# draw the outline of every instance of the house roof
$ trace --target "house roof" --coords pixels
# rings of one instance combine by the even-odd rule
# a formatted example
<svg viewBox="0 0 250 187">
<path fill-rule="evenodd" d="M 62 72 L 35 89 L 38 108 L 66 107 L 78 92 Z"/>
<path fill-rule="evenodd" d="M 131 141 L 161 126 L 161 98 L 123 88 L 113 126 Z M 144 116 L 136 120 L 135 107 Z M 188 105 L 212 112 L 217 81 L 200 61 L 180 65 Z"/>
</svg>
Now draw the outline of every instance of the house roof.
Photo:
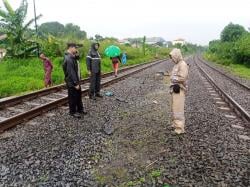
<svg viewBox="0 0 250 187">
<path fill-rule="evenodd" d="M 181 38 L 177 38 L 179 39 L 175 39 L 174 41 L 185 41 L 185 39 Z"/>
<path fill-rule="evenodd" d="M 146 43 L 154 43 L 163 42 L 167 42 L 161 37 L 149 37 L 151 38 L 146 38 Z"/>
</svg>

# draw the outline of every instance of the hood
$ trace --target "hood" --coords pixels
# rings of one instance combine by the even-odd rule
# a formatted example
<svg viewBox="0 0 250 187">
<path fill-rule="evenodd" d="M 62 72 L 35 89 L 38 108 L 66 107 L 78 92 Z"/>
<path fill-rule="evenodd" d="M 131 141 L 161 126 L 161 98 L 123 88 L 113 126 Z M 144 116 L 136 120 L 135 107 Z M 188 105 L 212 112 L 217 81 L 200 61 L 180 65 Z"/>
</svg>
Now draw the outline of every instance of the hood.
<svg viewBox="0 0 250 187">
<path fill-rule="evenodd" d="M 97 42 L 94 43 L 92 43 L 91 48 L 92 51 L 97 51 L 95 48 L 96 43 L 100 48 L 100 44 Z"/>
<path fill-rule="evenodd" d="M 181 51 L 182 50 L 175 48 L 170 52 L 170 55 L 172 58 L 175 64 L 176 62 L 176 64 L 183 60 L 182 53 L 181 55 Z"/>
</svg>

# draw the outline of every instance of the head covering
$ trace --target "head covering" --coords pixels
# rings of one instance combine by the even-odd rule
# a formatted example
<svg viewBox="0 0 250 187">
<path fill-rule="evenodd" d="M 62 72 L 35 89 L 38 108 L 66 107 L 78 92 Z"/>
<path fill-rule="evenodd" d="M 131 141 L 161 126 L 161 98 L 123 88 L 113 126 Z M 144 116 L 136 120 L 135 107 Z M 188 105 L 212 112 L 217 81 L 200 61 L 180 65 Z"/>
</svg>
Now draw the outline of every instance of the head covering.
<svg viewBox="0 0 250 187">
<path fill-rule="evenodd" d="M 67 46 L 69 48 L 74 48 L 72 47 L 78 48 L 77 44 L 75 43 L 68 43 Z"/>
<path fill-rule="evenodd" d="M 93 51 L 97 51 L 97 49 L 95 47 L 96 43 L 100 48 L 100 44 L 98 42 L 94 42 L 93 44 L 92 42 L 91 49 Z"/>
<path fill-rule="evenodd" d="M 174 48 L 170 53 L 170 55 L 172 59 L 174 62 L 175 63 L 177 64 L 178 63 L 183 60 L 182 53 L 181 55 L 181 50 L 176 48 Z"/>
</svg>

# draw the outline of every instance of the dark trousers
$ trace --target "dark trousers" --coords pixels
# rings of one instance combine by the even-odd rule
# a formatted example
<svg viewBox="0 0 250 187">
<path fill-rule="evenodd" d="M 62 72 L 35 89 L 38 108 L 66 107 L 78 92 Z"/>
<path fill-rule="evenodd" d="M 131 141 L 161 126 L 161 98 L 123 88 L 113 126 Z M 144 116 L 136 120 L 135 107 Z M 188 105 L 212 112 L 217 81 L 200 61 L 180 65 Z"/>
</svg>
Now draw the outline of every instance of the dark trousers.
<svg viewBox="0 0 250 187">
<path fill-rule="evenodd" d="M 75 87 L 68 87 L 68 98 L 69 106 L 70 114 L 73 114 L 77 112 L 82 112 L 83 110 L 83 106 L 81 94 L 81 89 L 79 90 L 75 89 Z"/>
<path fill-rule="evenodd" d="M 90 81 L 90 95 L 95 95 L 100 92 L 101 86 L 101 72 L 95 73 L 92 72 L 91 74 Z"/>
</svg>

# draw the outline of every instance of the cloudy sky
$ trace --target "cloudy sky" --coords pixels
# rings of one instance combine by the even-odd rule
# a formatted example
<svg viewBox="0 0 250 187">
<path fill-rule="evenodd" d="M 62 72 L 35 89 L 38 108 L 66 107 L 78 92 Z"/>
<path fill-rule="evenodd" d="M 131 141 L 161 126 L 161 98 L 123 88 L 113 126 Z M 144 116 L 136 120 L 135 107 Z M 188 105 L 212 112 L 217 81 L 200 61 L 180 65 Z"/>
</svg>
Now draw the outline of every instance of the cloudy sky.
<svg viewBox="0 0 250 187">
<path fill-rule="evenodd" d="M 58 21 L 64 24 L 71 22 L 78 25 L 88 33 L 88 37 L 97 34 L 104 36 L 113 36 L 121 39 L 127 37 L 140 37 L 145 35 L 149 37 L 156 36 L 160 36 L 167 40 L 173 40 L 177 38 L 183 38 L 190 42 L 205 45 L 211 40 L 219 38 L 221 30 L 230 22 L 241 24 L 246 28 L 250 27 L 250 15 L 249 11 L 250 5 L 250 0 L 163 0 L 36 0 L 37 12 L 44 16 L 39 20 L 39 24 L 50 21 Z M 29 4 L 29 13 L 28 18 L 33 17 L 33 0 L 28 0 Z M 21 0 L 8 0 L 16 8 L 19 4 Z M 0 6 L 2 7 L 2 2 L 1 0 Z"/>
</svg>

